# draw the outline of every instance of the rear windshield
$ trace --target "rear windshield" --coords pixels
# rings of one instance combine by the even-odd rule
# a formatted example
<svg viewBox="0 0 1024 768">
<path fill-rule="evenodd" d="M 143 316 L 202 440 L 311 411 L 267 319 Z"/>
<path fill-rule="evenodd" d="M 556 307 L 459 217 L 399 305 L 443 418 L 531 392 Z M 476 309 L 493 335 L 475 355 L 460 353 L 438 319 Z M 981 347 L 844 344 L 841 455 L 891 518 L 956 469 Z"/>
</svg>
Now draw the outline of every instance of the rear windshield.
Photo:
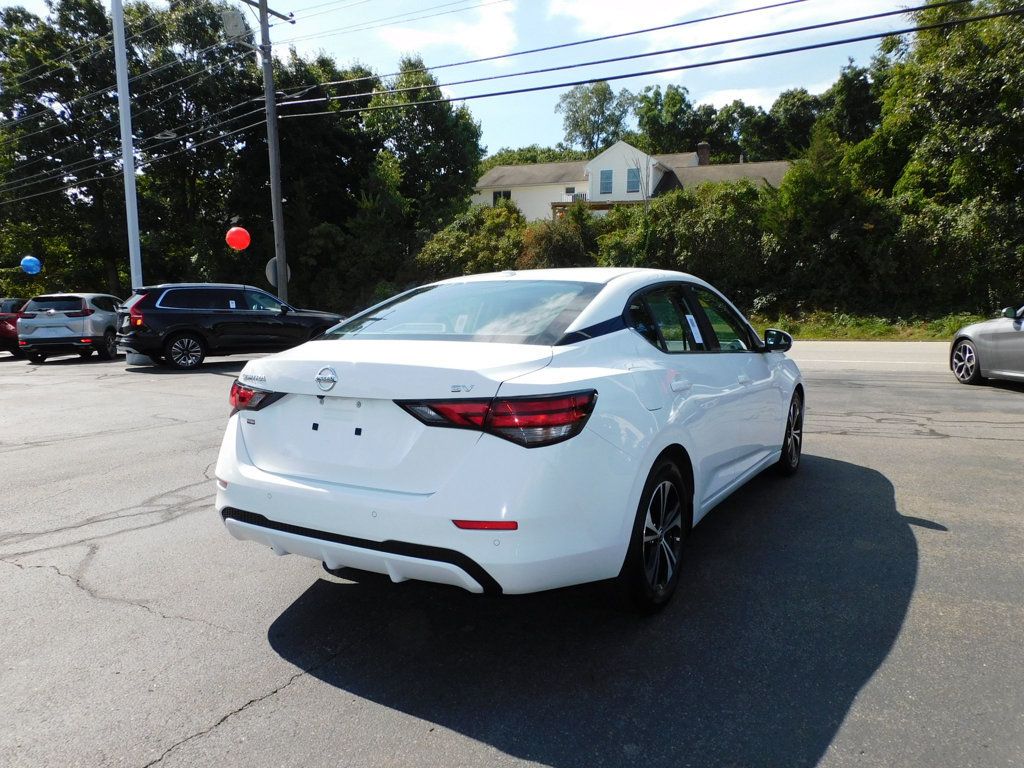
<svg viewBox="0 0 1024 768">
<path fill-rule="evenodd" d="M 44 311 L 48 310 L 63 311 L 74 311 L 81 310 L 83 306 L 83 302 L 81 298 L 75 297 L 52 297 L 42 296 L 31 299 L 25 306 L 23 311 Z"/>
<path fill-rule="evenodd" d="M 402 295 L 327 332 L 322 338 L 331 339 L 341 338 L 461 341 L 553 345 L 600 290 L 601 284 L 564 281 L 530 281 L 516 280 L 457 283 L 427 286 Z"/>
</svg>

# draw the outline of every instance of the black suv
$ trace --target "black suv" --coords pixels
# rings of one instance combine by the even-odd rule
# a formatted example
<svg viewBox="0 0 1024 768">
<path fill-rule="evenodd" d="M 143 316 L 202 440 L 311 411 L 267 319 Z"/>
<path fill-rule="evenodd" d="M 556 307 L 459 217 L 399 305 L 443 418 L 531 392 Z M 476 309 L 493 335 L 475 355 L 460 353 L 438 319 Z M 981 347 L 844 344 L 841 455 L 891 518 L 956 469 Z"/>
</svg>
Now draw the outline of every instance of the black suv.
<svg viewBox="0 0 1024 768">
<path fill-rule="evenodd" d="M 199 284 L 165 284 L 138 288 L 119 311 L 117 343 L 119 349 L 149 356 L 154 361 L 185 370 L 198 367 L 208 354 L 222 355 L 282 350 L 309 341 L 344 318 L 336 314 L 294 308 L 261 289 L 245 285 L 203 283 Z"/>
</svg>

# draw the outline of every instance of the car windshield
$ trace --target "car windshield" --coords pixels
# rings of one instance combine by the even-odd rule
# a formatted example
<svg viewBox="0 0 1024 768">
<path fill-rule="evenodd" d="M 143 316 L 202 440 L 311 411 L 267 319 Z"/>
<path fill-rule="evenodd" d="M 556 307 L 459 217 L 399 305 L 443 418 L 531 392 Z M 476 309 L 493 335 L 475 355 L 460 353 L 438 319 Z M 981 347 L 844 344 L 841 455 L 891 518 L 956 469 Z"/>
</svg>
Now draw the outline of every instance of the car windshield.
<svg viewBox="0 0 1024 768">
<path fill-rule="evenodd" d="M 564 281 L 495 280 L 440 284 L 413 290 L 356 317 L 324 334 L 325 339 L 355 338 L 362 339 L 434 340 L 549 345 L 555 343 L 600 290 L 601 284 Z"/>
<path fill-rule="evenodd" d="M 49 310 L 62 311 L 78 311 L 82 309 L 83 303 L 81 298 L 72 296 L 70 297 L 65 296 L 53 297 L 42 296 L 31 299 L 25 306 L 23 311 L 45 311 Z"/>
</svg>

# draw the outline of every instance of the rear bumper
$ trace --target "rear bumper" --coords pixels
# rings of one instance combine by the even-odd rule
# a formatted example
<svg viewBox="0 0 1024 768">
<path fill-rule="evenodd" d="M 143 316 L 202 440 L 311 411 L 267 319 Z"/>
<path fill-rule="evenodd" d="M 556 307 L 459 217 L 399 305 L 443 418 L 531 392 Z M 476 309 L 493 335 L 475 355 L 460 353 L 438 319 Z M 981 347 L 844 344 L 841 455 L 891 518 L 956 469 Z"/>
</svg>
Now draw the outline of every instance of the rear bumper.
<svg viewBox="0 0 1024 768">
<path fill-rule="evenodd" d="M 26 352 L 66 352 L 97 348 L 102 345 L 104 340 L 102 336 L 82 336 L 80 337 L 59 337 L 39 339 L 32 338 L 19 340 L 18 345 L 19 349 Z"/>
<path fill-rule="evenodd" d="M 162 352 L 162 341 L 160 337 L 156 335 L 137 335 L 133 333 L 127 334 L 118 333 L 116 337 L 116 343 L 119 350 L 125 352 L 144 354 L 158 354 Z"/>
<path fill-rule="evenodd" d="M 630 499 L 636 468 L 627 456 L 587 430 L 566 443 L 530 450 L 488 435 L 460 464 L 451 480 L 432 493 L 402 493 L 269 473 L 254 466 L 245 448 L 236 414 L 230 418 L 215 472 L 219 480 L 216 505 L 232 535 L 266 544 L 279 554 L 292 553 L 321 560 L 330 568 L 347 567 L 387 574 L 395 581 L 415 579 L 459 586 L 470 591 L 515 594 L 529 593 L 616 577 L 621 568 L 635 513 L 635 500 Z M 453 520 L 516 520 L 519 530 L 462 530 L 453 525 Z"/>
<path fill-rule="evenodd" d="M 385 574 L 395 582 L 412 579 L 454 585 L 475 593 L 501 594 L 501 587 L 481 566 L 462 554 L 453 550 L 396 541 L 377 542 L 308 529 L 270 520 L 262 516 L 226 507 L 221 513 L 228 531 L 237 539 L 256 541 L 270 547 L 277 555 L 296 554 L 320 560 L 331 570 L 344 567 Z"/>
</svg>

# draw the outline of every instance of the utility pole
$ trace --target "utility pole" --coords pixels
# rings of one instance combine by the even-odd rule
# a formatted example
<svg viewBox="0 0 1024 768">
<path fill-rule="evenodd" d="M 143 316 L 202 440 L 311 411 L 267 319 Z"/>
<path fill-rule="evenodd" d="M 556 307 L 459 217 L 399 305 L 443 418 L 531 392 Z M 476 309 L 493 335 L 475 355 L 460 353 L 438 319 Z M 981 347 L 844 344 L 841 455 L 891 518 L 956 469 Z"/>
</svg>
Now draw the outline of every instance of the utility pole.
<svg viewBox="0 0 1024 768">
<path fill-rule="evenodd" d="M 273 78 L 272 51 L 269 33 L 269 14 L 294 24 L 294 17 L 269 10 L 267 0 L 241 0 L 247 4 L 259 8 L 261 40 L 259 48 L 261 55 L 264 86 L 271 195 L 272 217 L 276 264 L 277 292 L 282 300 L 287 301 L 288 269 L 286 255 L 281 179 L 276 97 Z"/>
<path fill-rule="evenodd" d="M 122 164 L 125 195 L 131 286 L 133 290 L 143 285 L 137 204 L 130 100 L 122 0 L 113 0 L 111 5 L 114 36 L 115 61 L 122 149 Z"/>
</svg>

